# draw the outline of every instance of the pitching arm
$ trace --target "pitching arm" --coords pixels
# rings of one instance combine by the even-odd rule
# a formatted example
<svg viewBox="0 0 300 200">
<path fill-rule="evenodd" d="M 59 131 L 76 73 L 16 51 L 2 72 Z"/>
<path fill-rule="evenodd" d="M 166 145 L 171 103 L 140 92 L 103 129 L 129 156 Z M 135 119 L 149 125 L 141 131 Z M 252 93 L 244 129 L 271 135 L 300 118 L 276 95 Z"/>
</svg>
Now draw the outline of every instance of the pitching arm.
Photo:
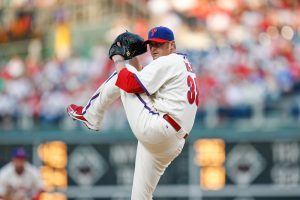
<svg viewBox="0 0 300 200">
<path fill-rule="evenodd" d="M 138 70 L 136 71 L 141 71 L 143 68 L 139 61 L 137 57 L 135 57 L 129 60 L 129 64 L 136 68 Z"/>
</svg>

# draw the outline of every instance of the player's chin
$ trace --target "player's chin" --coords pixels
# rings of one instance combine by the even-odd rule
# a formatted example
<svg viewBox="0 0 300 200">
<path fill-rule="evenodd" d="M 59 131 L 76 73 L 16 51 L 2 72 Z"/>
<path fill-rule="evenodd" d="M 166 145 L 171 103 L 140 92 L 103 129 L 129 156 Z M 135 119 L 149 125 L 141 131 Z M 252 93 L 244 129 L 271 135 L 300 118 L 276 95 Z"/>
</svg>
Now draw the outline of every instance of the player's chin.
<svg viewBox="0 0 300 200">
<path fill-rule="evenodd" d="M 158 54 L 154 53 L 155 54 L 151 54 L 153 59 L 154 60 L 158 58 L 160 56 Z"/>
</svg>

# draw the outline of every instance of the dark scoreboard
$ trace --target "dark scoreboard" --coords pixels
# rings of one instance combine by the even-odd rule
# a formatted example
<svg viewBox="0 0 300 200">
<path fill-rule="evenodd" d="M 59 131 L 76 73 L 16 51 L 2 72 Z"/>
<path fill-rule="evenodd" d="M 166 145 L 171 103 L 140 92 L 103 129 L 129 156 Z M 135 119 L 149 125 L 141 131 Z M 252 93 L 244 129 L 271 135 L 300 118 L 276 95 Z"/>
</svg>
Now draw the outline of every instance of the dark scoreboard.
<svg viewBox="0 0 300 200">
<path fill-rule="evenodd" d="M 221 139 L 199 139 L 194 143 L 195 157 L 195 162 L 199 169 L 199 183 L 204 191 L 203 194 L 205 200 L 278 200 L 287 200 L 300 199 L 300 168 L 300 145 L 299 141 L 282 140 L 266 142 L 226 142 Z"/>
<path fill-rule="evenodd" d="M 237 143 L 239 144 L 229 143 L 226 146 L 226 162 L 225 162 L 227 174 L 227 183 L 243 185 L 254 184 L 273 184 L 284 187 L 300 185 L 300 146 L 299 142 L 293 141 L 273 141 L 275 142 L 252 143 Z"/>
<path fill-rule="evenodd" d="M 199 139 L 186 145 L 181 155 L 177 158 L 173 162 L 162 177 L 159 186 L 171 185 L 194 185 L 198 186 L 203 200 L 292 200 L 300 199 L 300 194 L 298 191 L 300 187 L 300 141 L 295 141 L 283 140 L 264 142 L 227 142 L 221 139 L 217 138 L 215 139 Z M 69 187 L 104 186 L 106 185 L 131 186 L 133 177 L 136 149 L 136 142 L 111 143 L 93 144 L 70 144 L 60 141 L 49 141 L 35 146 L 31 145 L 21 145 L 28 151 L 28 160 L 40 166 L 44 179 L 50 188 L 66 190 Z M 19 145 L 1 145 L 0 168 L 10 160 L 11 150 Z M 172 197 L 166 198 L 158 197 L 154 199 L 164 200 L 169 199 L 188 199 L 188 197 Z M 52 198 L 59 200 L 67 199 L 62 196 Z M 279 193 L 276 188 L 283 189 L 284 193 Z M 248 193 L 243 190 L 239 188 L 248 188 Z M 94 200 L 102 198 L 95 197 Z M 52 199 L 48 197 L 44 199 Z"/>
<path fill-rule="evenodd" d="M 116 144 L 86 145 L 69 145 L 68 148 L 69 154 L 68 161 L 69 185 L 83 185 L 87 184 L 94 185 L 131 185 L 133 178 L 136 149 L 136 143 L 120 143 Z M 188 148 L 185 148 L 181 155 L 176 159 L 164 174 L 159 184 L 188 184 L 188 158 Z"/>
</svg>

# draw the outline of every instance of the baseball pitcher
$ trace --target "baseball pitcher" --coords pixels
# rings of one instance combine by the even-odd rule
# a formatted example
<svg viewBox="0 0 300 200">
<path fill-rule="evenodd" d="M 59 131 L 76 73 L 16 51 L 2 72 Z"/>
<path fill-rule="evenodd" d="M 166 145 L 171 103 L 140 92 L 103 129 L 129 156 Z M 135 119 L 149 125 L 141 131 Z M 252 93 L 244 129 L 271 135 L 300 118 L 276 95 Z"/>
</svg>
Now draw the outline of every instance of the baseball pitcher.
<svg viewBox="0 0 300 200">
<path fill-rule="evenodd" d="M 194 121 L 198 103 L 198 88 L 195 80 L 196 76 L 192 69 L 191 65 L 186 56 L 182 54 L 176 53 L 176 45 L 173 32 L 169 28 L 160 26 L 151 29 L 148 34 L 148 40 L 144 41 L 138 35 L 128 32 L 119 35 L 111 46 L 109 52 L 109 56 L 114 62 L 116 70 L 99 88 L 94 94 L 85 107 L 73 105 L 72 103 L 67 109 L 68 114 L 74 119 L 81 121 L 89 128 L 95 130 L 100 130 L 104 112 L 107 107 L 115 100 L 120 97 L 122 101 L 130 126 L 138 141 L 135 167 L 131 198 L 133 200 L 150 200 L 161 176 L 172 161 L 181 153 L 186 139 L 191 131 Z M 153 58 L 152 62 L 143 68 L 141 68 L 136 56 L 141 54 L 147 51 L 147 44 Z M 129 63 L 125 62 L 129 59 Z"/>
</svg>

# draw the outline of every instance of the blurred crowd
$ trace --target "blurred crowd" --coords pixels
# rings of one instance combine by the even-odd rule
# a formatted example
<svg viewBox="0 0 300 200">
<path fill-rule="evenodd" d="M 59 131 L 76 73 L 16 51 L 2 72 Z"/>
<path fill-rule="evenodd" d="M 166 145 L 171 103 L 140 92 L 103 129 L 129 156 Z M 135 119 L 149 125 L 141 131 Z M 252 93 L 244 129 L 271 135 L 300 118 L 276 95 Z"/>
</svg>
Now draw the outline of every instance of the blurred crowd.
<svg viewBox="0 0 300 200">
<path fill-rule="evenodd" d="M 231 113 L 234 109 L 234 116 L 243 116 L 245 109 L 250 116 L 254 105 L 265 107 L 272 104 L 276 104 L 283 98 L 290 95 L 299 93 L 300 73 L 300 24 L 300 0 L 184 0 L 150 0 L 146 1 L 151 17 L 151 23 L 146 23 L 136 19 L 136 26 L 140 34 L 144 35 L 150 26 L 161 24 L 174 29 L 178 50 L 188 55 L 197 74 L 201 102 L 198 112 L 204 114 L 207 107 L 215 107 L 219 113 Z M 93 93 L 96 88 L 109 76 L 113 69 L 112 63 L 107 57 L 107 46 L 95 45 L 90 54 L 90 58 L 84 58 L 78 55 L 73 55 L 63 60 L 55 58 L 47 60 L 23 59 L 15 55 L 0 68 L 0 126 L 9 128 L 23 116 L 29 116 L 33 119 L 33 123 L 60 123 L 66 117 L 65 108 L 69 103 L 84 104 Z M 121 103 L 118 102 L 112 106 L 110 113 L 122 116 Z M 296 100 L 290 109 L 299 116 L 299 104 Z M 142 57 L 145 65 L 150 58 L 148 54 Z M 121 117 L 121 127 L 127 118 Z"/>
<path fill-rule="evenodd" d="M 35 15 L 34 10 L 34 6 L 31 1 L 24 1 L 26 0 L 21 1 L 13 0 L 7 1 L 1 0 L 0 3 L 0 44 L 10 42 L 27 39 L 33 38 L 40 37 L 40 33 L 37 32 L 34 28 L 34 21 Z"/>
<path fill-rule="evenodd" d="M 2 127 L 11 128 L 21 118 L 28 120 L 28 117 L 33 119 L 28 126 L 32 125 L 32 123 L 53 124 L 59 124 L 66 115 L 65 109 L 68 104 L 73 103 L 84 105 L 89 98 L 97 88 L 110 74 L 113 68 L 110 60 L 106 58 L 107 51 L 100 47 L 95 47 L 94 51 L 94 56 L 88 59 L 74 56 L 66 60 L 53 59 L 37 62 L 33 60 L 24 60 L 17 56 L 15 56 L 1 68 L 0 77 L 0 108 Z"/>
<path fill-rule="evenodd" d="M 177 46 L 186 50 L 187 54 L 191 56 L 193 65 L 198 74 L 198 81 L 202 103 L 201 107 L 210 107 L 217 104 L 220 108 L 219 113 L 227 110 L 235 110 L 234 114 L 243 115 L 244 110 L 247 117 L 251 114 L 253 106 L 263 104 L 267 106 L 272 103 L 276 104 L 286 95 L 299 92 L 300 72 L 300 19 L 300 0 L 294 0 L 205 0 L 190 0 L 184 1 L 174 0 L 170 1 L 164 0 L 150 0 L 148 4 L 155 23 L 163 23 L 174 29 L 177 34 Z M 292 113 L 299 115 L 299 104 L 296 100 L 291 107 Z M 158 4 L 162 6 L 158 9 Z"/>
</svg>

